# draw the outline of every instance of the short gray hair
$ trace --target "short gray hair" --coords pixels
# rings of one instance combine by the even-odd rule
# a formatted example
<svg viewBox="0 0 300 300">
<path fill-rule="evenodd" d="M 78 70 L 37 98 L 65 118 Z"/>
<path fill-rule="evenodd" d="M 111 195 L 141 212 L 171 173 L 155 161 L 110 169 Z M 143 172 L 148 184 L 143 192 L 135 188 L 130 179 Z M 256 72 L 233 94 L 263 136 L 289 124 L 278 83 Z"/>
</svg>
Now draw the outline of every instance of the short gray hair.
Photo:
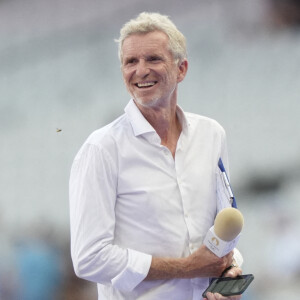
<svg viewBox="0 0 300 300">
<path fill-rule="evenodd" d="M 120 38 L 115 42 L 118 42 L 119 50 L 119 58 L 122 63 L 122 48 L 124 40 L 129 36 L 135 34 L 144 34 L 155 31 L 159 31 L 163 32 L 168 36 L 169 40 L 169 48 L 173 56 L 175 61 L 180 62 L 187 57 L 186 44 L 185 38 L 183 34 L 178 30 L 174 23 L 170 20 L 168 16 L 157 13 L 152 13 L 142 12 L 135 18 L 124 24 L 120 31 Z"/>
</svg>

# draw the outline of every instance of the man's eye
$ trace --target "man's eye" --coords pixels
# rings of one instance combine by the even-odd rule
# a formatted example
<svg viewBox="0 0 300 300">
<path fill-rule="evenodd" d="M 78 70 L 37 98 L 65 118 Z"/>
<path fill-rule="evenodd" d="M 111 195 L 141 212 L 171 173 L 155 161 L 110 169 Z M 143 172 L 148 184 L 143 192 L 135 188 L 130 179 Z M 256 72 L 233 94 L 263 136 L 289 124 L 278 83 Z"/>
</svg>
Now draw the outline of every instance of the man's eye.
<svg viewBox="0 0 300 300">
<path fill-rule="evenodd" d="M 134 64 L 137 60 L 133 58 L 131 59 L 126 60 L 125 64 L 127 65 L 130 64 Z"/>
<path fill-rule="evenodd" d="M 161 60 L 160 57 L 156 56 L 152 56 L 151 58 L 150 56 L 148 60 L 151 61 L 157 61 Z"/>
</svg>

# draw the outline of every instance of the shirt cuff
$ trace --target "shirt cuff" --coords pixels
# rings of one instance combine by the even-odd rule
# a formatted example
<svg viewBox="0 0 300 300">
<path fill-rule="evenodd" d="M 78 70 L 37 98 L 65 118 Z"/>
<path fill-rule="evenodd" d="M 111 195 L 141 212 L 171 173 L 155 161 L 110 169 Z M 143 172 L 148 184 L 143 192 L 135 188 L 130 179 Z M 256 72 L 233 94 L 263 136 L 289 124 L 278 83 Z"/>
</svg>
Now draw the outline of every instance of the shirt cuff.
<svg viewBox="0 0 300 300">
<path fill-rule="evenodd" d="M 121 273 L 112 279 L 112 286 L 117 289 L 124 292 L 129 292 L 133 290 L 147 275 L 149 271 L 152 259 L 151 255 L 143 253 L 130 249 L 128 249 L 128 261 L 126 266 Z"/>
</svg>

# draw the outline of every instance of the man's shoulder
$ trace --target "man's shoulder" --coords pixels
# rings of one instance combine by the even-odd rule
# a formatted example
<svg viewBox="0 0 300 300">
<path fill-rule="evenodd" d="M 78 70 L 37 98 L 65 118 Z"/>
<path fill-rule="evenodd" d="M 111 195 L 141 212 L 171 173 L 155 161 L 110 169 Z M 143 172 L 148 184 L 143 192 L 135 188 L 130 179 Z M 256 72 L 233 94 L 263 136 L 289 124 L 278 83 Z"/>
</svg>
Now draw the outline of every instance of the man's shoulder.
<svg viewBox="0 0 300 300">
<path fill-rule="evenodd" d="M 102 145 L 106 143 L 110 143 L 124 137 L 125 132 L 129 130 L 129 125 L 130 125 L 127 118 L 125 114 L 124 114 L 119 117 L 110 123 L 92 132 L 89 136 L 86 141 L 86 143 L 97 145 Z"/>
<path fill-rule="evenodd" d="M 186 117 L 188 121 L 192 126 L 197 127 L 199 126 L 203 128 L 203 127 L 207 127 L 212 128 L 218 131 L 224 131 L 224 129 L 220 123 L 214 119 L 206 116 L 201 115 L 194 113 L 189 112 L 185 112 Z"/>
<path fill-rule="evenodd" d="M 88 137 L 80 148 L 76 155 L 75 160 L 78 160 L 80 157 L 84 157 L 89 155 L 93 156 L 97 153 L 105 153 L 105 155 L 114 155 L 116 152 L 119 144 L 122 138 L 124 139 L 124 137 L 129 130 L 128 121 L 125 114 L 124 114 L 119 117 L 110 123 L 92 132 Z"/>
</svg>

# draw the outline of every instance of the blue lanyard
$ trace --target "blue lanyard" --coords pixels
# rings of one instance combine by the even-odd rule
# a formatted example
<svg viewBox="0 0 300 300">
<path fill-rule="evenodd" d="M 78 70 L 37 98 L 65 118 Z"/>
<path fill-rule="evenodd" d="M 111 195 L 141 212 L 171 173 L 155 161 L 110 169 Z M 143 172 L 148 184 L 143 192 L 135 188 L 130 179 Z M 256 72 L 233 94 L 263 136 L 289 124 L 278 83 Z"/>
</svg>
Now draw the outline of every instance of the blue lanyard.
<svg viewBox="0 0 300 300">
<path fill-rule="evenodd" d="M 232 191 L 228 177 L 224 166 L 221 157 L 218 162 L 219 169 L 221 170 L 222 174 L 225 184 L 227 190 L 230 196 L 230 198 L 232 202 L 232 207 L 237 208 L 237 206 L 235 198 Z"/>
</svg>

